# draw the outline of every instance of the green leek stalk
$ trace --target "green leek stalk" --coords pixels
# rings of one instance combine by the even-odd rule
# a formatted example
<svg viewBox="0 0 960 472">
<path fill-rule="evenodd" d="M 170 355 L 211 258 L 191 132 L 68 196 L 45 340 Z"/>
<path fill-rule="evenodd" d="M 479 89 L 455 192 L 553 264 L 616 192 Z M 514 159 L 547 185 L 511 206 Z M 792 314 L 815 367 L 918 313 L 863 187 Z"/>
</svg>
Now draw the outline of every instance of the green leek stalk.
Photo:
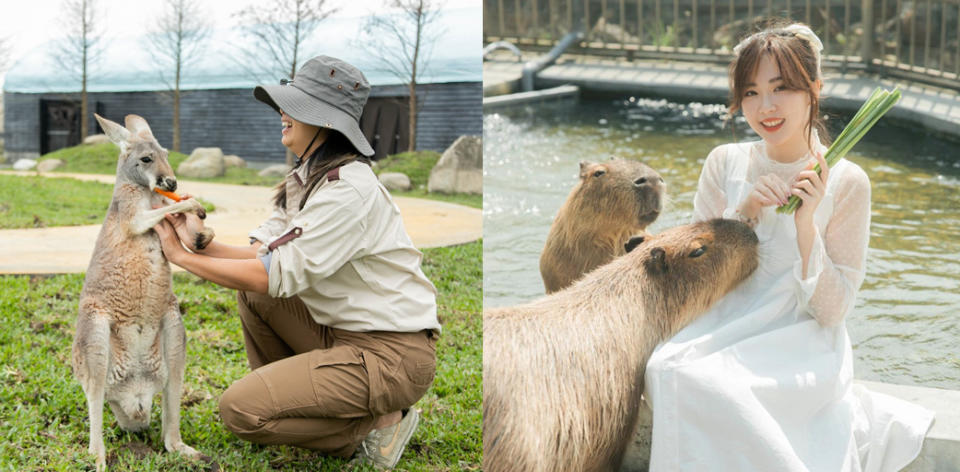
<svg viewBox="0 0 960 472">
<path fill-rule="evenodd" d="M 837 138 L 826 151 L 824 158 L 828 166 L 832 167 L 873 127 L 875 123 L 901 99 L 901 93 L 898 87 L 891 91 L 884 90 L 878 87 L 861 107 Z M 789 198 L 788 203 L 777 208 L 778 213 L 792 214 L 801 204 L 800 198 L 794 195 Z M 821 169 L 819 163 L 812 169 L 819 174 Z"/>
</svg>

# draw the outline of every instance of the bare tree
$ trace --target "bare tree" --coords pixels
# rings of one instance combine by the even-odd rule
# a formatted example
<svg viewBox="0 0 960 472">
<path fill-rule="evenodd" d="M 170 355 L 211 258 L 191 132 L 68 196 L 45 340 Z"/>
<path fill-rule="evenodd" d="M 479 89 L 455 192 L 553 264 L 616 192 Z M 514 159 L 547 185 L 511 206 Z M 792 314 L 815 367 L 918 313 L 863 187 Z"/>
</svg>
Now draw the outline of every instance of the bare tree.
<svg viewBox="0 0 960 472">
<path fill-rule="evenodd" d="M 409 108 L 408 151 L 415 151 L 418 107 L 416 88 L 419 78 L 427 68 L 433 44 L 442 32 L 436 23 L 443 4 L 443 0 L 387 0 L 384 6 L 397 12 L 393 14 L 372 15 L 363 27 L 367 38 L 364 42 L 366 49 L 377 58 L 384 68 L 408 85 L 409 96 Z"/>
<path fill-rule="evenodd" d="M 8 44 L 9 38 L 0 37 L 0 73 L 6 70 L 8 64 L 10 52 L 10 48 Z"/>
<path fill-rule="evenodd" d="M 304 42 L 314 31 L 322 20 L 334 13 L 336 9 L 329 6 L 327 0 L 276 0 L 269 2 L 259 2 L 239 11 L 234 16 L 241 24 L 246 38 L 249 42 L 238 46 L 240 54 L 235 59 L 259 82 L 275 81 L 282 77 L 292 79 L 305 54 L 302 48 Z M 293 155 L 289 150 L 286 155 L 287 165 L 293 165 Z"/>
<path fill-rule="evenodd" d="M 102 34 L 98 27 L 98 22 L 100 13 L 96 7 L 96 0 L 63 0 L 62 17 L 64 37 L 52 51 L 53 59 L 59 63 L 64 72 L 77 76 L 81 81 L 81 140 L 86 138 L 89 132 L 87 86 L 91 67 L 97 60 L 102 49 L 101 44 Z"/>
<path fill-rule="evenodd" d="M 172 150 L 180 152 L 180 117 L 181 79 L 184 69 L 190 65 L 197 59 L 204 39 L 209 35 L 210 26 L 204 19 L 203 13 L 197 2 L 190 0 L 165 0 L 164 10 L 154 24 L 156 32 L 150 36 L 150 51 L 160 67 L 162 78 L 172 95 L 173 109 L 173 135 Z"/>
</svg>

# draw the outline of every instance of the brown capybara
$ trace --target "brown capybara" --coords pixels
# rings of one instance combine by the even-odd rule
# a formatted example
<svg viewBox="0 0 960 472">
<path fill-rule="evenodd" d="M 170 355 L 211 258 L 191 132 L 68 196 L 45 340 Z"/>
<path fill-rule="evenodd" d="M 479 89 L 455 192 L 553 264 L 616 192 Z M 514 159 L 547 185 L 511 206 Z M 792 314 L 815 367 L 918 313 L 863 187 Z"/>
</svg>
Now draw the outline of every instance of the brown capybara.
<svg viewBox="0 0 960 472">
<path fill-rule="evenodd" d="M 645 228 L 657 219 L 662 207 L 662 200 L 665 186 L 661 177 L 656 171 L 641 162 L 616 158 L 601 163 L 581 162 L 578 182 L 559 211 L 550 229 L 540 261 L 540 269 L 546 292 L 552 293 L 568 286 L 588 272 L 625 253 L 625 246 L 631 238 L 645 233 Z"/>
<path fill-rule="evenodd" d="M 521 306 L 484 310 L 483 328 L 483 469 L 487 472 L 516 471 L 617 471 L 636 424 L 646 363 L 655 345 L 669 338 L 749 276 L 758 265 L 757 237 L 749 227 L 737 221 L 717 219 L 674 228 L 646 239 L 630 253 L 596 269 L 566 289 Z"/>
</svg>

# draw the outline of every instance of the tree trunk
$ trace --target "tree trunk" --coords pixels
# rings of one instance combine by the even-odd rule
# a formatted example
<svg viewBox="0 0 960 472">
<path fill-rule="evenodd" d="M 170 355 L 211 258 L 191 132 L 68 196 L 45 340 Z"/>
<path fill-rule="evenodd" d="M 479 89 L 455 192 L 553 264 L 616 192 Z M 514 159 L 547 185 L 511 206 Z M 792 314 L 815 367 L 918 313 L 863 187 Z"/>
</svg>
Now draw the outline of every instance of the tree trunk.
<svg viewBox="0 0 960 472">
<path fill-rule="evenodd" d="M 87 83 L 86 73 L 84 72 L 82 81 L 81 102 L 81 138 L 80 136 L 81 143 L 85 140 L 88 135 L 89 130 L 88 115 L 88 100 L 86 83 Z"/>
<path fill-rule="evenodd" d="M 180 56 L 178 53 L 177 58 L 175 84 L 173 100 L 173 137 L 172 150 L 176 152 L 180 152 L 180 75 L 181 63 Z"/>
<path fill-rule="evenodd" d="M 409 139 L 407 149 L 408 152 L 413 152 L 416 148 L 416 130 L 417 112 L 416 114 L 417 107 L 416 84 L 414 81 L 409 84 L 409 109 L 408 114 L 409 120 L 408 133 Z"/>
<path fill-rule="evenodd" d="M 88 40 L 87 41 L 88 29 L 87 4 L 83 1 L 82 8 L 82 37 L 82 75 L 81 106 L 81 135 L 80 137 L 81 143 L 87 138 L 89 130 L 88 115 L 87 78 Z"/>
<path fill-rule="evenodd" d="M 179 83 L 174 91 L 173 116 L 173 137 L 172 150 L 176 152 L 180 152 L 180 92 L 179 85 Z"/>
</svg>

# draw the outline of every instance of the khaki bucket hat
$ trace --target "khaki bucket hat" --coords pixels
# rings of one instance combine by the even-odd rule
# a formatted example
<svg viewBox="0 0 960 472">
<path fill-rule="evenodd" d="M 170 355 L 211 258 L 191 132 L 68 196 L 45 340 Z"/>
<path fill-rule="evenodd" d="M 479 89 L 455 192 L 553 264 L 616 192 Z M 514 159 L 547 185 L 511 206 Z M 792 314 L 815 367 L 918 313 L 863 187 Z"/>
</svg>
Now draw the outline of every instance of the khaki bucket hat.
<svg viewBox="0 0 960 472">
<path fill-rule="evenodd" d="M 360 129 L 359 120 L 370 92 L 370 85 L 362 73 L 351 65 L 341 60 L 327 56 L 317 56 L 307 61 L 296 74 L 293 80 L 282 80 L 280 85 L 258 85 L 254 91 L 255 98 L 269 105 L 279 112 L 281 109 L 294 119 L 307 124 L 333 129 L 345 135 L 358 151 L 365 156 L 372 156 L 374 151 Z"/>
</svg>

